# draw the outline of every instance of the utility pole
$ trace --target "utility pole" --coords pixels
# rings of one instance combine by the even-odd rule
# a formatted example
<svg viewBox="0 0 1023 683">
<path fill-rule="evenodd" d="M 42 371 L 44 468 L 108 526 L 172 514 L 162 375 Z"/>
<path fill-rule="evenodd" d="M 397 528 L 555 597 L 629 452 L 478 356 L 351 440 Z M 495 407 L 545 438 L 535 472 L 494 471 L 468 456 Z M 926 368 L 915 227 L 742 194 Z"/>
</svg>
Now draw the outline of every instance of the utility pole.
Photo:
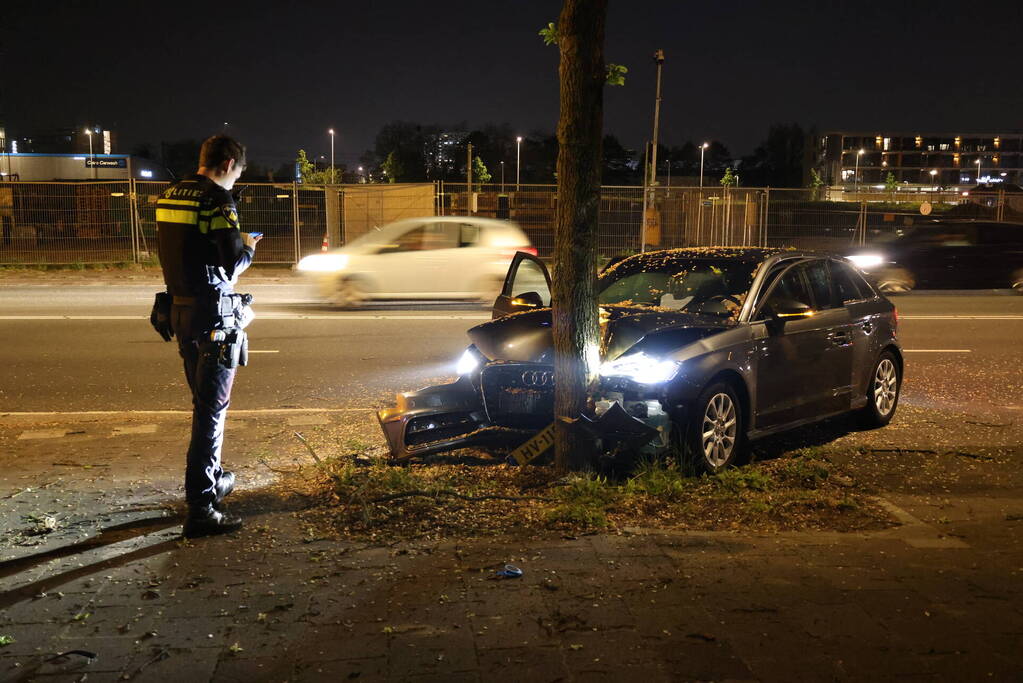
<svg viewBox="0 0 1023 683">
<path fill-rule="evenodd" d="M 654 59 L 656 66 L 656 92 L 654 118 L 651 158 L 652 175 L 651 184 L 656 183 L 657 153 L 659 122 L 659 112 L 661 101 L 661 75 L 664 58 L 663 50 L 658 49 L 654 55 Z"/>
<path fill-rule="evenodd" d="M 472 169 L 472 144 L 468 142 L 467 149 L 467 215 L 472 215 L 473 211 Z"/>
</svg>

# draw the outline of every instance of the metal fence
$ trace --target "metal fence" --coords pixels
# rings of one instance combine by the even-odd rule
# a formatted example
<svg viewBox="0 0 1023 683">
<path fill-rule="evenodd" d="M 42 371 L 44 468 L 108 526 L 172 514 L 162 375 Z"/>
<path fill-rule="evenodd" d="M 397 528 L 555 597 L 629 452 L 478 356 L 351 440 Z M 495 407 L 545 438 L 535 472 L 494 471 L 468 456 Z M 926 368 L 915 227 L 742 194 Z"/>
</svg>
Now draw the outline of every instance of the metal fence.
<svg viewBox="0 0 1023 683">
<path fill-rule="evenodd" d="M 156 201 L 169 184 L 165 182 L 127 180 L 112 182 L 0 182 L 0 264 L 73 264 L 146 262 L 156 259 L 157 251 Z M 243 230 L 264 233 L 255 259 L 260 263 L 294 264 L 304 255 L 320 250 L 323 244 L 340 245 L 376 226 L 404 218 L 435 214 L 435 188 L 434 184 L 308 186 L 295 183 L 253 183 L 245 185 L 237 202 Z"/>
<path fill-rule="evenodd" d="M 984 194 L 940 193 L 845 193 L 804 189 L 659 187 L 650 188 L 606 186 L 601 189 L 597 250 L 604 257 L 653 248 L 713 245 L 763 245 L 838 250 L 881 238 L 922 221 L 939 217 L 1023 223 L 1023 195 L 1000 192 Z M 244 230 L 264 232 L 256 262 L 291 264 L 327 243 L 338 247 L 378 226 L 405 218 L 434 215 L 474 215 L 513 220 L 522 227 L 543 257 L 553 254 L 557 187 L 552 185 L 486 185 L 469 192 L 465 183 L 379 184 L 312 186 L 297 184 L 250 183 L 237 201 Z M 0 264 L 54 264 L 144 262 L 156 257 L 155 203 L 168 183 L 134 180 L 68 183 L 0 182 Z"/>
</svg>

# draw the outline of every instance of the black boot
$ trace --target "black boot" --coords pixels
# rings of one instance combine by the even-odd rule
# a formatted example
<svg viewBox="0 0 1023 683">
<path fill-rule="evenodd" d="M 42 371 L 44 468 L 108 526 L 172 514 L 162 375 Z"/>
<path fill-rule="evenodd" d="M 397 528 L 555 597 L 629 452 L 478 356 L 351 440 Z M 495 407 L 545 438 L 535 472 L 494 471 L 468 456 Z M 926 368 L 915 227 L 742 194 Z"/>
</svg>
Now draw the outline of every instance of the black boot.
<svg viewBox="0 0 1023 683">
<path fill-rule="evenodd" d="M 240 528 L 243 523 L 241 518 L 217 511 L 211 503 L 206 506 L 191 507 L 183 527 L 183 535 L 187 538 L 195 538 L 205 536 L 222 534 L 232 532 Z"/>
<path fill-rule="evenodd" d="M 235 486 L 235 476 L 233 472 L 229 471 L 223 471 L 220 476 L 215 485 L 216 497 L 216 503 L 220 503 L 224 498 L 232 492 Z"/>
</svg>

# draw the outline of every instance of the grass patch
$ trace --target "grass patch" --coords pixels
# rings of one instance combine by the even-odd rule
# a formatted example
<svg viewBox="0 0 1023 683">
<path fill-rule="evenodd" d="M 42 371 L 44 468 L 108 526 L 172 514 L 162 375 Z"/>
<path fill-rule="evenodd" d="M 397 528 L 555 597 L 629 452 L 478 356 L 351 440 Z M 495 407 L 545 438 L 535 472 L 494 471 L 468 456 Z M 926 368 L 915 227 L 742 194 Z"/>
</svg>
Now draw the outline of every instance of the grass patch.
<svg viewBox="0 0 1023 683">
<path fill-rule="evenodd" d="M 558 503 L 546 513 L 546 520 L 552 524 L 567 524 L 575 527 L 588 528 L 605 528 L 608 524 L 607 510 L 622 496 L 621 487 L 609 484 L 605 477 L 589 474 L 569 476 L 564 486 L 557 491 Z"/>
</svg>

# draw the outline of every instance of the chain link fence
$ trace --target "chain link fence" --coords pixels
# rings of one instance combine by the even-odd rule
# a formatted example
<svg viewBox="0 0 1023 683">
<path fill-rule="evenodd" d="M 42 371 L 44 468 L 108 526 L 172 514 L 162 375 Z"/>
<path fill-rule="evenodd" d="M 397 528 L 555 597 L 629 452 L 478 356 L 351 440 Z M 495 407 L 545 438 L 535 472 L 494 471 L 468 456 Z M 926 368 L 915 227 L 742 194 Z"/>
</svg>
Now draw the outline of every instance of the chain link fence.
<svg viewBox="0 0 1023 683">
<path fill-rule="evenodd" d="M 603 258 L 647 249 L 718 245 L 788 246 L 836 251 L 883 238 L 918 223 L 937 218 L 1023 223 L 1023 193 L 862 192 L 796 189 L 659 186 L 651 188 L 606 186 L 601 189 L 597 247 Z M 557 188 L 553 185 L 475 185 L 471 194 L 464 183 L 380 184 L 309 186 L 293 183 L 253 183 L 243 186 L 237 205 L 244 230 L 263 232 L 256 262 L 290 264 L 326 245 L 337 247 L 387 223 L 407 218 L 437 215 L 474 215 L 516 221 L 545 258 L 553 254 Z M 168 183 L 132 180 L 70 183 L 2 182 L 0 186 L 0 264 L 64 264 L 148 262 L 157 254 L 155 204 Z"/>
</svg>

